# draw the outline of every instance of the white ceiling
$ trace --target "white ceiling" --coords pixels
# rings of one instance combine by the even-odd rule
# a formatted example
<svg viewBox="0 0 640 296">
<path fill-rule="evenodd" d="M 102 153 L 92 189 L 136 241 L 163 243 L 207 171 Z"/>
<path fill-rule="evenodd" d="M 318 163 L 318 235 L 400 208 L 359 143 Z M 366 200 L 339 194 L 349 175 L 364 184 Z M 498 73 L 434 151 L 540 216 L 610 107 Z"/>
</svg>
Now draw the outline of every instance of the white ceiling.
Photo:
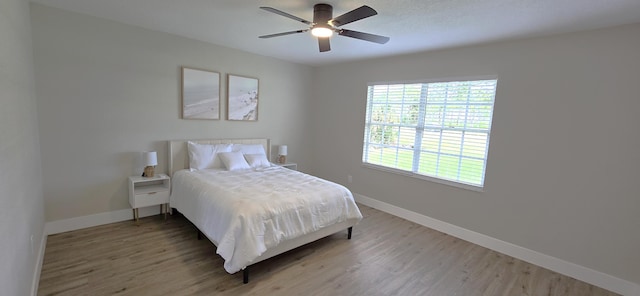
<svg viewBox="0 0 640 296">
<path fill-rule="evenodd" d="M 640 22 L 640 0 L 394 0 L 315 0 L 261 0 L 257 1 L 241 0 L 30 0 L 36 3 L 95 16 L 145 28 L 184 36 L 215 44 L 298 63 L 313 65 L 324 65 L 343 61 L 447 48 L 510 39 L 522 38 L 586 30 Z M 366 4 L 378 11 L 378 15 L 345 25 L 343 28 L 391 37 L 389 42 L 383 45 L 335 35 L 331 39 L 331 52 L 319 53 L 317 41 L 309 33 L 297 34 L 261 40 L 257 36 L 308 28 L 305 24 L 259 9 L 260 6 L 270 6 L 312 22 L 313 6 L 317 3 L 331 4 L 334 9 L 333 15 L 337 16 Z"/>
</svg>

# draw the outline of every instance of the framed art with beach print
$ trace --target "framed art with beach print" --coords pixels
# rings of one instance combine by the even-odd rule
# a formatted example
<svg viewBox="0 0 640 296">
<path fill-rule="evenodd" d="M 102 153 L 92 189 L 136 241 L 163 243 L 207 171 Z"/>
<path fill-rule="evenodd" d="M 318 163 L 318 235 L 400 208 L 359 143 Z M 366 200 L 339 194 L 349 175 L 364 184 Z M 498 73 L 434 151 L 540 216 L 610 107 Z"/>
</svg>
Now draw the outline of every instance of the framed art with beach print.
<svg viewBox="0 0 640 296">
<path fill-rule="evenodd" d="M 212 71 L 182 67 L 182 119 L 197 119 L 220 120 L 220 73 Z"/>
<path fill-rule="evenodd" d="M 228 86 L 227 91 L 228 100 L 227 105 L 228 110 L 227 117 L 228 120 L 248 121 L 257 121 L 258 117 L 259 84 L 259 82 L 257 78 L 228 74 L 227 81 Z"/>
</svg>

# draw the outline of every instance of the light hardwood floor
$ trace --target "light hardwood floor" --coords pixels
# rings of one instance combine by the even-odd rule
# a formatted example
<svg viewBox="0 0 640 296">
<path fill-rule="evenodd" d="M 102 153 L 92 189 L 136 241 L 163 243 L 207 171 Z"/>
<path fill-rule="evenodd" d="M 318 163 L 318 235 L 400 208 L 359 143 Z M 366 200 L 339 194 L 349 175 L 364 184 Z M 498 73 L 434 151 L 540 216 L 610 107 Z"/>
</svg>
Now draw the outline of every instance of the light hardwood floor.
<svg viewBox="0 0 640 296">
<path fill-rule="evenodd" d="M 602 289 L 467 242 L 371 208 L 360 205 L 364 218 L 354 229 L 352 241 L 346 239 L 346 230 L 253 266 L 250 270 L 250 282 L 242 285 L 242 273 L 228 274 L 223 267 L 223 261 L 215 252 L 215 246 L 205 239 L 197 241 L 195 228 L 185 219 L 177 215 L 171 216 L 165 221 L 159 216 L 142 218 L 137 226 L 132 220 L 54 235 L 48 237 L 38 295 L 372 295 L 618 295 Z"/>
</svg>

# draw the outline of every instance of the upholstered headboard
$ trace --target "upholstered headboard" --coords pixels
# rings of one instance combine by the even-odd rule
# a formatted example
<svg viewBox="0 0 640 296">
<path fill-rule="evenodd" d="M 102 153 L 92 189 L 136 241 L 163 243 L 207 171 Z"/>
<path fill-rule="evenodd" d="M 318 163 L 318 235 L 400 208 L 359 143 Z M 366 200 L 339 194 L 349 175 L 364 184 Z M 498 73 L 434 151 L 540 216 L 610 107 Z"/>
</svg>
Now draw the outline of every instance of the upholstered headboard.
<svg viewBox="0 0 640 296">
<path fill-rule="evenodd" d="M 189 160 L 187 146 L 187 142 L 190 141 L 202 144 L 259 144 L 263 145 L 268 158 L 270 159 L 271 154 L 270 147 L 270 139 L 201 139 L 199 140 L 172 140 L 168 141 L 168 170 L 170 177 L 175 172 L 180 170 L 189 168 Z"/>
</svg>

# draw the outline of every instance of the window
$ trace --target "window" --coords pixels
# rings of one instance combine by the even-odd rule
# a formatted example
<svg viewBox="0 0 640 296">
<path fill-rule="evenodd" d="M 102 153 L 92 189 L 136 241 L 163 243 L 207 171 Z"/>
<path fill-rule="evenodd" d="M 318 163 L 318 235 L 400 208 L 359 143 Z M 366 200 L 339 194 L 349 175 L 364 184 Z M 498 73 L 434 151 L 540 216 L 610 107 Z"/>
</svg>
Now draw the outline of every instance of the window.
<svg viewBox="0 0 640 296">
<path fill-rule="evenodd" d="M 368 91 L 363 152 L 363 163 L 386 168 L 420 177 L 424 176 L 479 187 L 483 187 L 497 79 L 487 80 L 386 84 L 369 84 Z"/>
</svg>

